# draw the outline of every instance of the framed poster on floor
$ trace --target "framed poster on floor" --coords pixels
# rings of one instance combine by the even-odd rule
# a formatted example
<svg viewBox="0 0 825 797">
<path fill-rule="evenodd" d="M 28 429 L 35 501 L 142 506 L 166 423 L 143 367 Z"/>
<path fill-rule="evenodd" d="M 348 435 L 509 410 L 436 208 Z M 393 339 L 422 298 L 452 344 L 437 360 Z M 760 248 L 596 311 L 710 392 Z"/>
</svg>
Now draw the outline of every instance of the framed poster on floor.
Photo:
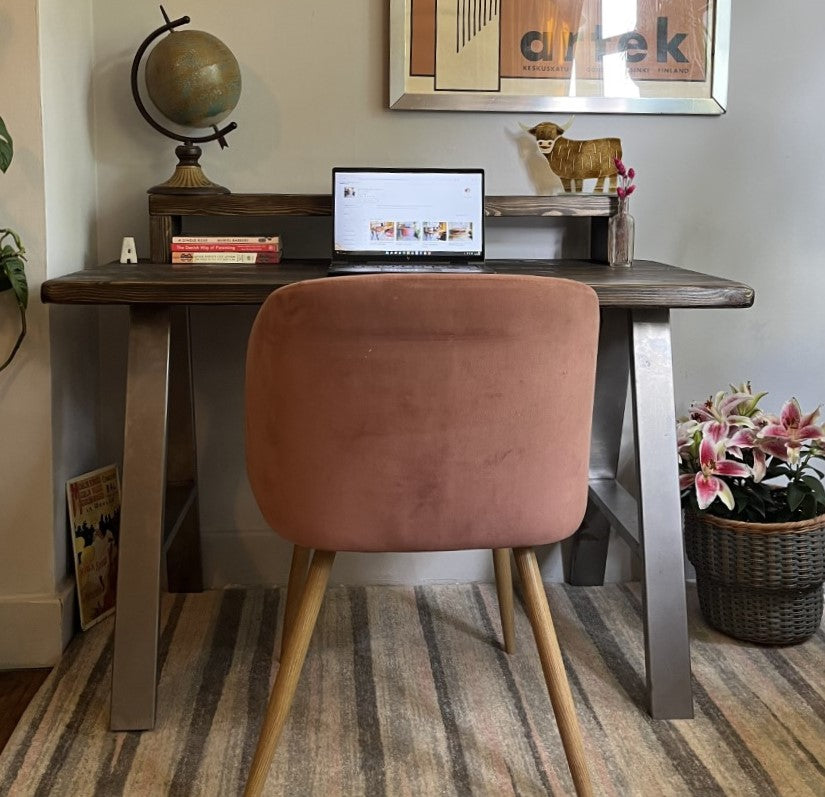
<svg viewBox="0 0 825 797">
<path fill-rule="evenodd" d="M 66 484 L 71 537 L 73 548 L 81 626 L 84 631 L 113 612 L 115 608 L 121 503 L 119 479 L 116 465 L 104 467 L 69 480 Z"/>
</svg>

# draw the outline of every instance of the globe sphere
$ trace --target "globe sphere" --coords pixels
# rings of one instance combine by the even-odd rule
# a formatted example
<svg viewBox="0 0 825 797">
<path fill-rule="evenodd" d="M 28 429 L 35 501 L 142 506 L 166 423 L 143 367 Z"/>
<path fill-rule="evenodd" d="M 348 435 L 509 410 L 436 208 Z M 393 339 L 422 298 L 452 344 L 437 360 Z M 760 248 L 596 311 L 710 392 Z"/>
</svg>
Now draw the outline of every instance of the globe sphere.
<svg viewBox="0 0 825 797">
<path fill-rule="evenodd" d="M 170 32 L 152 49 L 146 61 L 145 80 L 148 93 L 155 106 L 169 120 L 185 127 L 209 127 L 218 123 L 231 113 L 238 103 L 241 91 L 241 76 L 238 62 L 227 46 L 215 36 L 202 31 L 186 30 Z"/>
</svg>

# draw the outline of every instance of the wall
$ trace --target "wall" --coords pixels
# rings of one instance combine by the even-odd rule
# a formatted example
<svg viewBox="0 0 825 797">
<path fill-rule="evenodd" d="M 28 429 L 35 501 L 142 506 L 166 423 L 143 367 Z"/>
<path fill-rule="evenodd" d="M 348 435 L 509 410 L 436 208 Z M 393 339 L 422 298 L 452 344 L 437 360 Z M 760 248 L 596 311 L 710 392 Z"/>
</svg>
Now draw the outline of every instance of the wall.
<svg viewBox="0 0 825 797">
<path fill-rule="evenodd" d="M 59 629 L 63 618 L 59 580 L 55 568 L 51 487 L 50 363 L 47 313 L 37 300 L 38 285 L 46 277 L 44 192 L 42 157 L 42 121 L 40 113 L 38 23 L 34 2 L 15 0 L 0 9 L 0 28 L 3 32 L 3 46 L 0 50 L 0 74 L 16 78 L 0 81 L 0 111 L 15 141 L 15 157 L 8 172 L 0 177 L 0 222 L 16 229 L 26 245 L 28 256 L 28 278 L 32 297 L 28 313 L 28 335 L 15 361 L 0 376 L 0 433 L 4 454 L 0 460 L 0 538 L 4 555 L 0 559 L 0 668 L 58 656 L 60 651 Z M 0 347 L 6 353 L 18 333 L 17 309 L 9 293 L 0 294 Z"/>
<path fill-rule="evenodd" d="M 823 285 L 821 233 L 825 163 L 822 158 L 822 88 L 825 66 L 814 54 L 821 48 L 820 34 L 825 24 L 825 5 L 806 3 L 804 14 L 794 14 L 765 0 L 734 8 L 729 113 L 714 124 L 674 124 L 667 139 L 649 137 L 644 151 L 657 182 L 655 193 L 640 190 L 637 208 L 643 215 L 641 246 L 685 265 L 746 282 L 755 288 L 756 306 L 745 312 L 706 311 L 701 313 L 675 312 L 676 390 L 680 405 L 732 383 L 751 378 L 754 386 L 771 392 L 763 404 L 778 410 L 784 400 L 796 394 L 805 409 L 812 409 L 825 400 L 822 348 L 825 337 L 825 319 L 815 298 Z M 664 209 L 665 224 L 656 224 L 657 208 Z"/>
<path fill-rule="evenodd" d="M 49 276 L 70 271 L 82 264 L 92 228 L 88 222 L 93 204 L 92 155 L 88 140 L 89 120 L 76 110 L 87 107 L 91 28 L 88 4 L 59 5 L 57 1 L 11 0 L 0 11 L 3 46 L 0 50 L 0 111 L 15 141 L 15 157 L 7 174 L 1 177 L 0 221 L 18 230 L 27 248 L 30 295 L 27 337 L 14 363 L 0 375 L 0 433 L 4 454 L 0 461 L 0 544 L 0 668 L 54 664 L 72 633 L 74 617 L 74 584 L 67 576 L 69 566 L 63 479 L 79 465 L 93 460 L 95 413 L 89 410 L 89 383 L 95 392 L 94 377 L 78 392 L 76 374 L 70 376 L 66 367 L 81 348 L 90 374 L 96 373 L 96 320 L 91 321 L 94 334 L 89 338 L 73 316 L 53 325 L 48 310 L 39 301 L 40 283 Z M 17 334 L 14 300 L 7 293 L 0 295 L 0 348 L 6 351 Z M 86 151 L 79 145 L 86 130 Z M 52 392 L 57 412 L 52 419 Z"/>
<path fill-rule="evenodd" d="M 755 0 L 734 8 L 729 111 L 724 117 L 578 116 L 570 135 L 582 138 L 610 134 L 623 137 L 626 161 L 637 169 L 639 186 L 632 208 L 637 220 L 637 255 L 739 279 L 756 287 L 757 302 L 754 310 L 674 312 L 677 408 L 735 381 L 750 378 L 777 403 L 793 393 L 808 407 L 825 397 L 820 354 L 825 318 L 807 296 L 820 285 L 817 230 L 822 208 L 818 133 L 824 120 L 814 89 L 822 84 L 823 66 L 809 55 L 817 51 L 825 10 L 810 3 L 804 21 L 768 0 Z M 245 84 L 241 102 L 231 118 L 239 123 L 226 152 L 207 144 L 202 161 L 208 176 L 238 192 L 326 192 L 332 165 L 359 164 L 485 166 L 490 194 L 532 194 L 536 189 L 519 143 L 519 122 L 535 123 L 546 116 L 521 114 L 405 112 L 387 110 L 387 0 L 278 4 L 249 0 L 241 13 L 227 14 L 225 3 L 203 0 L 196 9 L 178 0 L 165 4 L 170 17 L 191 14 L 194 27 L 218 34 L 240 59 Z M 243 469 L 241 398 L 242 359 L 251 310 L 226 308 L 195 312 L 194 331 L 203 526 L 209 584 L 285 580 L 286 550 L 263 525 L 249 491 Z M 123 235 L 135 235 L 141 254 L 148 253 L 145 189 L 172 173 L 172 145 L 142 122 L 128 94 L 128 73 L 132 55 L 144 36 L 162 22 L 154 7 L 94 1 L 95 20 L 99 247 L 101 258 L 116 258 Z M 487 555 L 465 554 L 401 560 L 342 558 L 332 578 L 383 581 L 490 577 Z M 107 334 L 101 351 L 112 379 L 101 387 L 105 395 L 116 395 L 123 355 L 123 316 L 108 314 L 106 328 L 119 330 L 121 340 Z M 114 412 L 104 417 L 102 447 L 115 452 L 121 421 Z M 629 571 L 625 552 L 618 545 L 611 558 L 610 577 L 625 577 Z M 545 576 L 559 577 L 557 551 L 545 560 Z M 561 243 L 556 239 L 535 248 L 545 252 Z"/>
<path fill-rule="evenodd" d="M 54 278 L 96 262 L 96 189 L 93 144 L 93 109 L 91 79 L 93 64 L 91 2 L 67 4 L 58 0 L 39 0 L 40 34 L 47 277 Z M 48 308 L 51 349 L 52 401 L 52 454 L 54 565 L 57 580 L 73 576 L 73 552 L 69 537 L 65 488 L 66 480 L 100 466 L 98 455 L 98 311 L 92 307 L 68 307 L 52 305 Z M 73 611 L 66 614 L 66 625 L 75 620 Z"/>
<path fill-rule="evenodd" d="M 55 623 L 59 610 L 53 598 L 55 579 L 51 502 L 47 499 L 51 492 L 50 391 L 48 321 L 43 307 L 34 299 L 28 313 L 28 335 L 15 361 L 0 376 L 0 437 L 3 441 L 4 456 L 0 459 L 0 504 L 3 508 L 0 532 L 3 554 L 0 560 L 0 638 L 17 642 L 29 648 L 34 647 L 25 632 L 34 622 L 41 628 Z M 3 189 L 0 193 L 0 220 L 19 232 L 29 252 L 28 279 L 33 297 L 45 274 L 44 196 L 41 152 L 42 122 L 40 117 L 37 18 L 32 2 L 14 2 L 0 10 L 0 26 L 5 42 L 0 54 L 0 73 L 18 78 L 0 83 L 0 111 L 17 145 L 14 160 L 3 180 Z M 0 295 L 0 348 L 6 353 L 17 336 L 19 322 L 16 306 L 9 292 Z M 15 660 L 14 646 L 5 644 L 0 652 L 0 666 Z"/>
</svg>

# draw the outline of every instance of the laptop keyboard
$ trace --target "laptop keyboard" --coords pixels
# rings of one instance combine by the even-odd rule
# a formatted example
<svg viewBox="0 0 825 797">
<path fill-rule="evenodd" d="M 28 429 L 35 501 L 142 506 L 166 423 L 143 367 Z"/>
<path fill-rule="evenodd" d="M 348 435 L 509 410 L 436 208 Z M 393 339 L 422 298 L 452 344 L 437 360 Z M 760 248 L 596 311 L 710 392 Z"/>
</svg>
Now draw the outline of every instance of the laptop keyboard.
<svg viewBox="0 0 825 797">
<path fill-rule="evenodd" d="M 481 265 L 472 264 L 400 263 L 370 263 L 366 264 L 332 264 L 329 271 L 332 274 L 409 273 L 482 273 L 490 270 Z"/>
</svg>

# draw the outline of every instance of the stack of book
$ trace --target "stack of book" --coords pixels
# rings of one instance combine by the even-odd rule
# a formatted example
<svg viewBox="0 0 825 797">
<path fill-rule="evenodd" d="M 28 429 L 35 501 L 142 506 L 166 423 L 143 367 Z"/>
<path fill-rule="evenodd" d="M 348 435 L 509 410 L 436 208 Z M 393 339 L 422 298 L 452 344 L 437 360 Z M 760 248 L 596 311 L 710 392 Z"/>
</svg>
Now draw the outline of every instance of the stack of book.
<svg viewBox="0 0 825 797">
<path fill-rule="evenodd" d="M 176 264 L 278 264 L 281 259 L 281 245 L 279 236 L 173 236 L 171 247 L 171 263 Z"/>
</svg>

